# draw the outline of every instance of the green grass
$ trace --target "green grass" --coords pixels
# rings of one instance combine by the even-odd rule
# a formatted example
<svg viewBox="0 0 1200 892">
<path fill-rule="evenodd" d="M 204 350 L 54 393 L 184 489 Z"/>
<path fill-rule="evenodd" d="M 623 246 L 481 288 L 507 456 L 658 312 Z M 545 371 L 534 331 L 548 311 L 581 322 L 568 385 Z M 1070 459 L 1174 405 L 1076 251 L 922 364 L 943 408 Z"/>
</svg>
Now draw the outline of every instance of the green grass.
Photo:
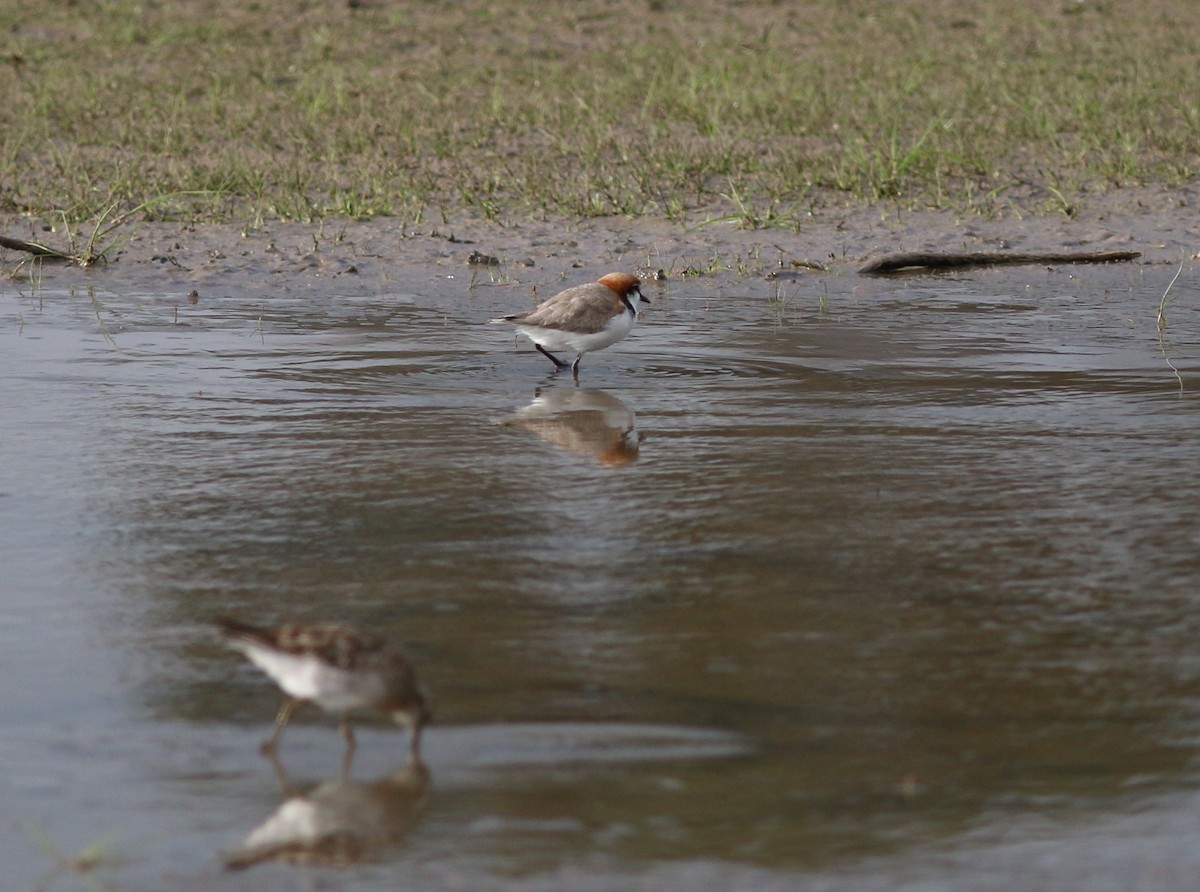
<svg viewBox="0 0 1200 892">
<path fill-rule="evenodd" d="M 786 4 L 624 0 L 545 3 L 493 2 L 293 2 L 198 0 L 188 3 L 48 0 L 37 5 L 0 0 L 0 61 L 7 85 L 0 109 L 0 210 L 76 224 L 142 206 L 145 218 L 207 221 L 469 214 L 504 224 L 535 216 L 645 216 L 687 223 L 724 219 L 755 227 L 800 227 L 812 207 L 880 202 L 996 214 L 1015 204 L 1027 212 L 1072 212 L 1094 192 L 1132 184 L 1193 182 L 1200 171 L 1200 79 L 1195 62 L 1200 23 L 1191 0 L 1054 2 L 999 6 L 973 0 Z"/>
<path fill-rule="evenodd" d="M 72 856 L 62 852 L 46 834 L 31 823 L 20 822 L 24 831 L 52 862 L 52 866 L 39 884 L 33 888 L 39 892 L 57 887 L 61 878 L 68 874 L 77 880 L 74 887 L 84 886 L 89 889 L 106 890 L 112 888 L 99 874 L 102 868 L 114 866 L 116 860 L 112 853 L 115 840 L 111 838 L 97 839 Z"/>
</svg>

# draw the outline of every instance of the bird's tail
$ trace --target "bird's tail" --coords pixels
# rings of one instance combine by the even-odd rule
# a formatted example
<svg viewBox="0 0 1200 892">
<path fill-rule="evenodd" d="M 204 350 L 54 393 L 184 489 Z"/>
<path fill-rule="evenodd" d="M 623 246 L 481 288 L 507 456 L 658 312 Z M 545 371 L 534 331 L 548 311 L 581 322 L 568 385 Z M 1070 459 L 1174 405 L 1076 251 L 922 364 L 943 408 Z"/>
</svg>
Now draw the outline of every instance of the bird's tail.
<svg viewBox="0 0 1200 892">
<path fill-rule="evenodd" d="M 259 627 L 226 617 L 218 617 L 214 619 L 214 623 L 221 631 L 228 640 L 247 640 L 259 642 L 269 642 L 271 637 L 268 630 Z"/>
</svg>

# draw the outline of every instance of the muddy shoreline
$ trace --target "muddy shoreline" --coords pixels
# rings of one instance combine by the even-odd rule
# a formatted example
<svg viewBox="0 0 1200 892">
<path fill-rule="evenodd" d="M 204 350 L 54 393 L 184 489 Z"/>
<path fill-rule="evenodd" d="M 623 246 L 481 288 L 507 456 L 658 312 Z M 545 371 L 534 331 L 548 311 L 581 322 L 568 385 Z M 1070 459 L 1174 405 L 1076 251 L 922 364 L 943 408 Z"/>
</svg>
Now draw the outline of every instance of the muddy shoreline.
<svg viewBox="0 0 1200 892">
<path fill-rule="evenodd" d="M 120 234 L 130 236 L 108 259 L 85 271 L 61 262 L 45 261 L 37 274 L 43 282 L 110 280 L 138 288 L 189 289 L 235 285 L 264 276 L 306 280 L 346 276 L 386 282 L 419 272 L 514 286 L 552 284 L 612 269 L 636 269 L 647 275 L 661 269 L 670 279 L 686 276 L 766 276 L 782 268 L 799 277 L 815 274 L 795 264 L 805 261 L 823 265 L 833 274 L 852 274 L 867 258 L 895 251 L 1011 251 L 1016 252 L 1141 251 L 1144 264 L 1176 264 L 1200 253 L 1200 217 L 1195 213 L 1200 189 L 1155 188 L 1114 190 L 1096 198 L 1074 216 L 1027 213 L 1017 209 L 989 220 L 947 211 L 911 211 L 889 206 L 832 207 L 815 210 L 799 231 L 742 229 L 730 222 L 695 222 L 685 227 L 655 220 L 615 218 L 525 220 L 502 226 L 465 216 L 431 222 L 379 217 L 365 222 L 333 218 L 314 223 L 268 221 L 253 229 L 234 224 L 131 223 Z M 65 249 L 66 237 L 36 221 L 11 216 L 0 220 L 3 233 Z M 0 257 L 15 277 L 29 276 L 31 266 L 19 252 L 3 251 Z"/>
</svg>

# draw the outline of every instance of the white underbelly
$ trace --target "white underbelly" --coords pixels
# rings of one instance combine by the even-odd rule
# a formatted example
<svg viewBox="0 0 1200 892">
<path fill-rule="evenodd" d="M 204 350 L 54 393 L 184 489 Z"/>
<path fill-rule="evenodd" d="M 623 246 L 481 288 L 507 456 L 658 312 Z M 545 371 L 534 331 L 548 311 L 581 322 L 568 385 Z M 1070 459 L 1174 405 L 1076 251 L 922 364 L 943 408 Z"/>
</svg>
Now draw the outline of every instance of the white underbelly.
<svg viewBox="0 0 1200 892">
<path fill-rule="evenodd" d="M 336 713 L 368 707 L 382 699 L 384 692 L 380 679 L 374 673 L 351 673 L 335 668 L 316 660 L 300 658 L 292 655 L 260 648 L 246 652 L 254 662 L 277 682 L 287 694 L 295 698 L 311 702 L 328 711 Z"/>
<path fill-rule="evenodd" d="M 568 330 L 518 326 L 518 330 L 545 349 L 551 351 L 569 351 L 577 353 L 586 353 L 606 348 L 625 337 L 633 328 L 636 320 L 630 313 L 625 312 L 614 318 L 608 326 L 599 332 L 589 333 L 572 332 Z"/>
</svg>

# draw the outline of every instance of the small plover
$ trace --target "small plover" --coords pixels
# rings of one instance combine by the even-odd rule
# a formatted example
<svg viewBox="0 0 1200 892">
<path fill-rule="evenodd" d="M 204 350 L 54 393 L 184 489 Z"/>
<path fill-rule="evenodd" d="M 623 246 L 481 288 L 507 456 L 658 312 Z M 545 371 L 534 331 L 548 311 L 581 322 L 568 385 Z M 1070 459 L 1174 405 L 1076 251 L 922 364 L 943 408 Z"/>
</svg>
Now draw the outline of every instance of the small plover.
<svg viewBox="0 0 1200 892">
<path fill-rule="evenodd" d="M 534 342 L 538 351 L 553 361 L 558 370 L 569 366 L 577 379 L 580 360 L 585 353 L 603 349 L 621 340 L 632 330 L 637 320 L 639 302 L 650 302 L 640 292 L 640 279 L 630 273 L 614 272 L 604 276 L 596 282 L 571 287 L 551 297 L 529 311 L 491 320 L 495 323 L 510 323 Z M 556 357 L 552 351 L 568 351 L 576 353 L 574 363 L 568 363 Z"/>
</svg>

